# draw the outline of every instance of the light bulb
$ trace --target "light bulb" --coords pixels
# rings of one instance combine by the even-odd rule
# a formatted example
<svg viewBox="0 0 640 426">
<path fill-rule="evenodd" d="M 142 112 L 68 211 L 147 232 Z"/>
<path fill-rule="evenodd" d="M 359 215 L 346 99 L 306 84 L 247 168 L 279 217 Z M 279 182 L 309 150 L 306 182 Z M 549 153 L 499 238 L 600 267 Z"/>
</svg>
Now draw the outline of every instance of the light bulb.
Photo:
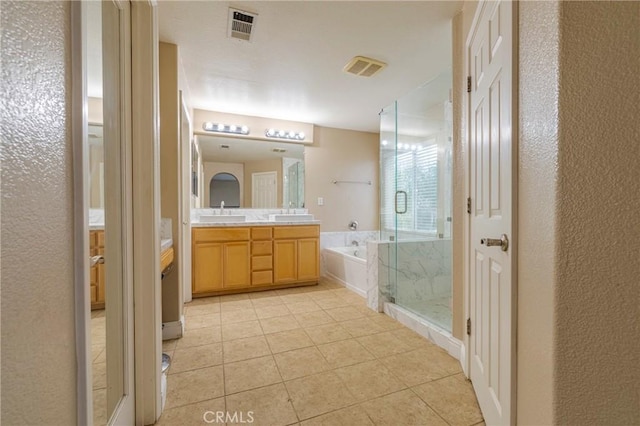
<svg viewBox="0 0 640 426">
<path fill-rule="evenodd" d="M 274 136 L 275 132 L 275 129 L 270 129 L 267 131 L 267 135 L 270 136 Z"/>
<path fill-rule="evenodd" d="M 300 140 L 304 140 L 305 138 L 305 136 L 304 132 L 300 132 L 299 134 L 298 132 L 298 137 Z"/>
<path fill-rule="evenodd" d="M 235 125 L 230 125 L 229 129 L 231 132 L 235 132 L 237 130 L 237 126 Z"/>
<path fill-rule="evenodd" d="M 248 134 L 249 130 L 248 126 L 244 125 L 243 127 L 242 125 L 241 132 L 244 134 Z"/>
<path fill-rule="evenodd" d="M 225 125 L 221 123 L 217 125 L 218 132 L 219 131 L 223 131 L 225 126 Z"/>
<path fill-rule="evenodd" d="M 386 146 L 388 143 L 388 141 L 386 140 L 382 140 L 381 144 L 384 146 Z"/>
</svg>

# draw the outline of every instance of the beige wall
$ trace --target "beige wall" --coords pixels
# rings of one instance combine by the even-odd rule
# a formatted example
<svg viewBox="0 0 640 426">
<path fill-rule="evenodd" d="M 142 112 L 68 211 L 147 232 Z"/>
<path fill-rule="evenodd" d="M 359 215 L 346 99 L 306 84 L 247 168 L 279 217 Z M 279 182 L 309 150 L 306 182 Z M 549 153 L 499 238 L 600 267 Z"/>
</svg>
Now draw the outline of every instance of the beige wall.
<svg viewBox="0 0 640 426">
<path fill-rule="evenodd" d="M 640 191 L 640 2 L 560 2 L 559 143 L 555 245 L 557 249 L 556 268 L 556 334 L 554 357 L 556 380 L 554 392 L 555 422 L 559 424 L 640 424 L 640 216 L 638 212 Z"/>
<path fill-rule="evenodd" d="M 282 208 L 283 204 L 283 192 L 282 159 L 269 159 L 271 160 L 252 161 L 244 163 L 244 180 L 246 184 L 244 192 L 244 207 L 252 207 L 252 196 L 253 192 L 252 183 L 252 173 L 269 172 L 276 172 L 277 176 L 277 204 L 272 208 Z"/>
<path fill-rule="evenodd" d="M 71 129 L 71 2 L 6 2 L 2 1 L 0 14 L 2 79 L 1 138 L 2 142 L 1 267 L 1 413 L 2 424 L 76 424 L 76 383 L 75 304 L 73 250 L 73 179 Z"/>
<path fill-rule="evenodd" d="M 359 230 L 379 230 L 379 134 L 324 127 L 315 127 L 314 145 L 305 147 L 305 206 L 321 223 L 321 232 L 340 231 L 347 231 L 349 222 L 356 219 L 359 223 Z M 372 185 L 356 184 L 333 184 L 332 180 L 372 181 Z M 318 206 L 317 201 L 318 197 L 324 197 L 324 206 Z"/>
<path fill-rule="evenodd" d="M 179 229 L 181 222 L 179 190 L 181 181 L 180 170 L 180 135 L 179 123 L 180 107 L 178 81 L 178 66 L 179 62 L 178 49 L 177 45 L 160 42 L 159 47 L 159 66 L 160 138 L 161 218 L 172 218 L 172 236 L 174 243 L 174 248 L 179 252 L 180 248 Z M 162 322 L 168 322 L 181 320 L 182 310 L 181 266 L 180 256 L 175 256 L 174 261 L 174 268 L 172 273 L 165 277 L 162 283 Z"/>
</svg>

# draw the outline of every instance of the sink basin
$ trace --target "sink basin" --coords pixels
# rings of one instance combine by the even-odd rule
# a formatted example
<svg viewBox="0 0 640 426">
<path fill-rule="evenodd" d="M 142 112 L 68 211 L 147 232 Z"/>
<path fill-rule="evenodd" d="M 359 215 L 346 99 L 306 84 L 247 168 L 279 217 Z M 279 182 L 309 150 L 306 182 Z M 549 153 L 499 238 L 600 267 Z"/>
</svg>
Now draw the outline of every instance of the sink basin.
<svg viewBox="0 0 640 426">
<path fill-rule="evenodd" d="M 245 222 L 246 220 L 246 215 L 200 215 L 200 222 L 213 223 L 224 223 Z"/>
<path fill-rule="evenodd" d="M 268 216 L 270 221 L 281 222 L 296 222 L 309 221 L 314 220 L 313 214 L 272 214 Z"/>
</svg>

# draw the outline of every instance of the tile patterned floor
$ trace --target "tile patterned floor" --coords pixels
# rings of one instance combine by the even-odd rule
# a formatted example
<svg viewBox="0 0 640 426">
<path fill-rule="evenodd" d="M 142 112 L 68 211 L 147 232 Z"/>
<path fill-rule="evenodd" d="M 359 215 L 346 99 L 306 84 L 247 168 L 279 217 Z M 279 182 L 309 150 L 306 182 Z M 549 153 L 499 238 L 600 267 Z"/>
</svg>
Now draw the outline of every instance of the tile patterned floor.
<svg viewBox="0 0 640 426">
<path fill-rule="evenodd" d="M 105 311 L 103 310 L 96 310 L 91 312 L 91 332 L 92 354 L 93 399 L 93 409 L 94 425 L 99 426 L 107 424 L 106 411 L 107 398 L 106 393 L 106 345 Z"/>
<path fill-rule="evenodd" d="M 369 310 L 361 297 L 328 280 L 322 280 L 318 286 L 197 299 L 185 306 L 186 328 L 184 338 L 163 342 L 163 350 L 173 358 L 168 374 L 168 391 L 166 407 L 157 425 L 249 424 L 256 425 L 349 425 L 484 425 L 470 382 L 464 378 L 458 362 L 441 349 L 389 317 Z"/>
</svg>

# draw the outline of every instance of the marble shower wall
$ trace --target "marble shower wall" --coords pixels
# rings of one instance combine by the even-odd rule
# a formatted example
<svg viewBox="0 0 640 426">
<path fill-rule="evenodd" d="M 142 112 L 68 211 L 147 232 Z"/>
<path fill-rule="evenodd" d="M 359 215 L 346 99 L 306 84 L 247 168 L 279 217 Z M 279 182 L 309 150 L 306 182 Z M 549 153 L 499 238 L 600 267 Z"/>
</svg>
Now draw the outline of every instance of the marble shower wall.
<svg viewBox="0 0 640 426">
<path fill-rule="evenodd" d="M 399 242 L 396 247 L 393 242 L 383 241 L 370 242 L 367 246 L 368 254 L 368 280 L 367 289 L 369 307 L 380 312 L 384 303 L 395 299 L 395 303 L 400 305 L 411 304 L 451 297 L 451 240 L 438 239 L 426 241 L 409 241 Z M 397 283 L 390 276 L 395 278 L 397 273 Z M 396 255 L 398 262 L 395 266 Z"/>
</svg>

